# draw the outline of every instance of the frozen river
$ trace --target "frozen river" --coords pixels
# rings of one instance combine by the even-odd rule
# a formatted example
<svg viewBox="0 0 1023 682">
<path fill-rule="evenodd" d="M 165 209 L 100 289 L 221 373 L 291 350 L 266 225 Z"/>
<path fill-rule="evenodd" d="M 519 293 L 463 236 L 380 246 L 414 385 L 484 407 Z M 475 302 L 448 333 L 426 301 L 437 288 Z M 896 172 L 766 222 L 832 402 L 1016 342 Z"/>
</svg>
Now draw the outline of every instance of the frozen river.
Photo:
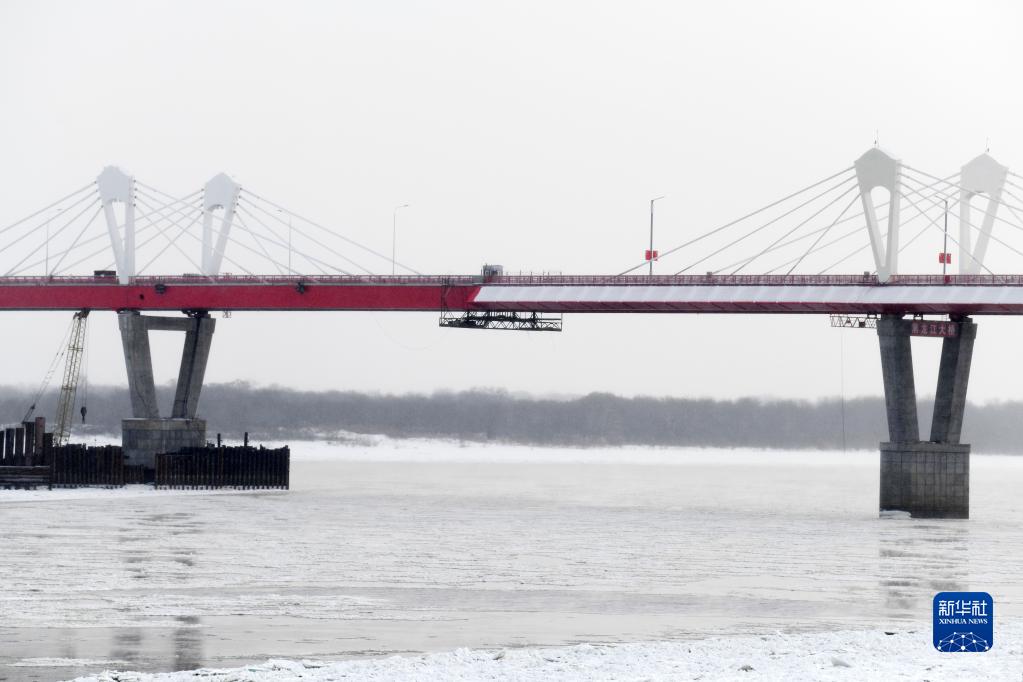
<svg viewBox="0 0 1023 682">
<path fill-rule="evenodd" d="M 891 627 L 929 627 L 931 597 L 939 590 L 976 589 L 994 594 L 999 617 L 1023 616 L 1023 458 L 973 456 L 971 521 L 878 520 L 878 453 L 849 453 L 623 449 L 563 450 L 410 441 L 363 447 L 296 444 L 289 492 L 184 493 L 131 487 L 123 490 L 0 491 L 0 680 L 50 680 L 115 668 L 151 671 L 235 666 L 272 657 L 329 659 L 456 648 L 670 640 L 722 634 Z"/>
</svg>

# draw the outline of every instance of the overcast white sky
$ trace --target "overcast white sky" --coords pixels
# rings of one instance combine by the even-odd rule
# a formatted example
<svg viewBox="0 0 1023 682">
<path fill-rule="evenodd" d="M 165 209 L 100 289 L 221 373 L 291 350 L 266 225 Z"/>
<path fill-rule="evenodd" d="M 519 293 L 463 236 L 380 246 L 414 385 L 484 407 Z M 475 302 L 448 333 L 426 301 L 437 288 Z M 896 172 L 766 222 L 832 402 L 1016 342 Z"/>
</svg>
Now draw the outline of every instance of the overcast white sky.
<svg viewBox="0 0 1023 682">
<path fill-rule="evenodd" d="M 425 273 L 473 273 L 484 262 L 499 262 L 512 270 L 613 274 L 642 258 L 649 197 L 666 194 L 658 209 L 658 243 L 670 246 L 851 164 L 880 134 L 881 144 L 917 167 L 948 175 L 985 148 L 1009 167 L 1023 167 L 1018 66 L 1023 63 L 1023 10 L 1018 2 L 469 2 L 0 2 L 0 226 L 90 181 L 104 165 L 118 164 L 149 184 L 183 195 L 224 170 L 244 185 L 383 250 L 390 250 L 392 208 L 408 201 L 399 226 L 398 256 Z M 844 340 L 846 394 L 880 394 L 881 384 L 876 337 L 871 332 L 831 330 L 826 317 L 568 316 L 562 335 L 439 330 L 435 314 L 238 314 L 218 322 L 207 380 L 394 392 L 491 387 L 539 393 L 610 392 L 678 396 L 831 396 L 840 392 L 840 340 Z M 981 318 L 971 389 L 972 400 L 1023 399 L 1019 346 L 1023 321 Z M 0 381 L 35 385 L 42 377 L 70 315 L 6 314 Z M 114 314 L 92 317 L 90 382 L 126 382 Z M 175 377 L 181 338 L 167 333 L 154 339 L 158 381 Z M 932 392 L 939 342 L 918 341 L 918 391 Z"/>
</svg>

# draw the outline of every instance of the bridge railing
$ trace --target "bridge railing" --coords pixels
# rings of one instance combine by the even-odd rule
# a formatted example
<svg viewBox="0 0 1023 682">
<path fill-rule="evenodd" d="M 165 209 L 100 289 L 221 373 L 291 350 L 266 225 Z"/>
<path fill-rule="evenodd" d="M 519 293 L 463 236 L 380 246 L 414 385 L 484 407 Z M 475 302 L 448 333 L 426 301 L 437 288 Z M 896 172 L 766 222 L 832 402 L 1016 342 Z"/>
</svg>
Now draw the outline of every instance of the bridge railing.
<svg viewBox="0 0 1023 682">
<path fill-rule="evenodd" d="M 568 275 L 520 275 L 493 277 L 486 281 L 490 284 L 498 285 L 595 286 L 608 285 L 691 286 L 882 286 L 875 275 L 731 275 L 707 274 L 703 275 L 636 275 L 614 276 Z M 986 286 L 1023 286 L 1023 275 L 940 275 L 917 274 L 913 275 L 893 275 L 885 286 L 898 285 L 925 286 L 947 285 Z"/>
<path fill-rule="evenodd" d="M 132 278 L 130 286 L 188 285 L 193 286 L 279 285 L 312 284 L 382 286 L 478 286 L 483 284 L 514 286 L 812 286 L 931 286 L 948 285 L 971 286 L 1023 286 L 1023 275 L 949 275 L 911 274 L 893 275 L 885 285 L 880 284 L 875 274 L 841 275 L 730 275 L 726 274 L 682 275 L 508 275 L 485 277 L 474 275 L 239 275 L 228 274 L 212 277 L 196 274 L 139 276 Z M 0 286 L 78 286 L 87 285 L 120 286 L 115 276 L 79 276 L 29 277 L 0 277 Z"/>
</svg>

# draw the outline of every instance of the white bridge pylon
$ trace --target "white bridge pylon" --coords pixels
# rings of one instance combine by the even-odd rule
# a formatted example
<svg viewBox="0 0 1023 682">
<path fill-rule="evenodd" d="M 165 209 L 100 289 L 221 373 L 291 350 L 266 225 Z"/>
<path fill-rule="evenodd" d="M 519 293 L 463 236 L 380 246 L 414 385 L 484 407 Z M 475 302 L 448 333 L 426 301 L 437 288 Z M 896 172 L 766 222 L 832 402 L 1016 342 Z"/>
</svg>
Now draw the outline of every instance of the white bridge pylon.
<svg viewBox="0 0 1023 682">
<path fill-rule="evenodd" d="M 984 261 L 1009 171 L 1007 167 L 1000 164 L 985 152 L 962 166 L 960 179 L 959 214 L 960 218 L 959 241 L 960 253 L 959 274 L 979 274 Z M 981 194 L 986 195 L 987 200 L 975 247 L 971 251 L 971 202 L 974 197 Z"/>
<path fill-rule="evenodd" d="M 657 268 L 662 269 L 669 256 L 675 275 L 698 274 L 819 276 L 840 272 L 875 273 L 881 284 L 912 274 L 951 273 L 952 252 L 958 253 L 957 274 L 1023 273 L 1023 262 L 1007 263 L 1006 258 L 1023 257 L 1023 178 L 984 152 L 944 178 L 910 166 L 895 155 L 875 146 L 845 168 L 730 221 L 695 233 L 690 224 L 675 227 L 687 240 L 669 249 L 658 249 Z M 422 274 L 393 260 L 393 254 L 367 247 L 334 227 L 310 219 L 256 193 L 221 172 L 187 195 L 171 195 L 114 166 L 105 167 L 93 182 L 8 225 L 0 225 L 0 277 L 76 276 L 113 268 L 121 285 L 141 278 L 189 273 L 211 279 L 224 276 L 224 269 L 252 278 L 334 275 L 357 276 L 403 271 L 399 276 Z M 641 269 L 653 271 L 649 259 L 618 273 L 624 276 Z M 379 237 L 392 236 L 368 224 L 361 231 Z"/>
<path fill-rule="evenodd" d="M 108 229 L 118 277 L 120 284 L 128 284 L 136 274 L 135 257 L 135 178 L 116 166 L 108 166 L 101 172 L 96 181 Z M 219 173 L 206 183 L 203 190 L 203 223 L 201 247 L 201 274 L 208 276 L 217 276 L 221 268 L 235 214 L 241 186 L 224 173 Z M 114 207 L 115 203 L 123 204 L 123 223 L 118 220 Z M 218 210 L 222 212 L 218 229 L 214 231 L 214 224 Z"/>
<path fill-rule="evenodd" d="M 898 273 L 898 256 L 901 247 L 900 236 L 902 200 L 904 198 L 919 211 L 917 204 L 904 190 L 902 160 L 875 146 L 857 159 L 854 166 L 873 258 L 879 281 L 883 283 Z M 961 167 L 959 184 L 939 179 L 931 186 L 947 185 L 938 189 L 947 189 L 959 186 L 959 238 L 955 240 L 958 247 L 958 272 L 965 275 L 980 274 L 991 238 L 1009 171 L 1008 167 L 1002 165 L 985 152 Z M 877 205 L 871 192 L 877 187 L 887 191 L 887 230 L 882 234 L 876 212 Z M 972 222 L 971 202 L 978 194 L 986 197 L 983 221 L 979 227 Z M 975 245 L 972 238 L 972 229 L 978 232 Z"/>
<path fill-rule="evenodd" d="M 869 150 L 856 160 L 854 165 L 872 253 L 879 281 L 886 282 L 892 274 L 897 274 L 898 265 L 901 192 L 902 161 L 876 147 Z M 887 199 L 888 213 L 886 237 L 881 234 L 878 222 L 872 190 L 879 187 L 888 191 Z"/>
<path fill-rule="evenodd" d="M 220 173 L 206 183 L 203 192 L 203 228 L 201 249 L 202 275 L 215 276 L 219 274 L 227 245 L 230 231 L 233 223 L 241 186 L 224 173 Z M 223 211 L 215 242 L 213 226 L 217 209 Z"/>
<path fill-rule="evenodd" d="M 108 230 L 117 272 L 120 284 L 128 284 L 135 273 L 135 179 L 117 166 L 107 166 L 98 176 L 96 182 Z M 114 206 L 115 202 L 123 205 L 124 216 L 122 236 Z"/>
<path fill-rule="evenodd" d="M 126 286 L 141 277 L 195 275 L 211 279 L 224 275 L 223 270 L 258 279 L 299 276 L 363 276 L 398 271 L 398 276 L 421 275 L 419 271 L 394 260 L 392 255 L 367 246 L 334 225 L 320 223 L 250 190 L 221 172 L 197 189 L 184 195 L 173 195 L 150 185 L 118 166 L 107 166 L 88 184 L 9 224 L 0 225 L 0 277 L 61 277 L 94 276 L 97 271 L 113 271 L 119 283 Z M 366 227 L 361 232 L 381 236 L 384 231 Z"/>
</svg>

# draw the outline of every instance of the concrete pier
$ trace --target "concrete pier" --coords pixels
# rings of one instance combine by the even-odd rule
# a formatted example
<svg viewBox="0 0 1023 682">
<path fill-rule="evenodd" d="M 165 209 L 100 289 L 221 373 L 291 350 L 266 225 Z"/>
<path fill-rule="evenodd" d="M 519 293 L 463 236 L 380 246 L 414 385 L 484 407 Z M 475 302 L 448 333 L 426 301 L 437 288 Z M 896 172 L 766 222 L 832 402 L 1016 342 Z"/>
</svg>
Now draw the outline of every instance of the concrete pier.
<svg viewBox="0 0 1023 682">
<path fill-rule="evenodd" d="M 206 422 L 202 419 L 155 418 L 122 419 L 122 443 L 126 465 L 142 465 L 151 469 L 155 467 L 156 454 L 173 452 L 186 447 L 203 447 L 206 443 Z"/>
<path fill-rule="evenodd" d="M 126 463 L 154 467 L 156 453 L 172 452 L 183 447 L 199 447 L 205 444 L 206 425 L 204 420 L 195 418 L 216 322 L 202 311 L 183 318 L 144 316 L 134 310 L 117 314 L 122 338 L 132 408 L 134 419 L 122 420 L 122 434 Z M 177 331 L 185 333 L 182 357 L 170 418 L 161 417 L 157 402 L 148 332 L 153 331 Z"/>
<path fill-rule="evenodd" d="M 969 318 L 956 319 L 956 336 L 944 337 L 929 441 L 920 441 L 910 341 L 913 322 L 894 315 L 885 315 L 877 322 L 890 442 L 881 443 L 880 510 L 908 511 L 915 518 L 969 518 L 969 445 L 959 443 L 961 434 L 976 326 Z"/>
</svg>

